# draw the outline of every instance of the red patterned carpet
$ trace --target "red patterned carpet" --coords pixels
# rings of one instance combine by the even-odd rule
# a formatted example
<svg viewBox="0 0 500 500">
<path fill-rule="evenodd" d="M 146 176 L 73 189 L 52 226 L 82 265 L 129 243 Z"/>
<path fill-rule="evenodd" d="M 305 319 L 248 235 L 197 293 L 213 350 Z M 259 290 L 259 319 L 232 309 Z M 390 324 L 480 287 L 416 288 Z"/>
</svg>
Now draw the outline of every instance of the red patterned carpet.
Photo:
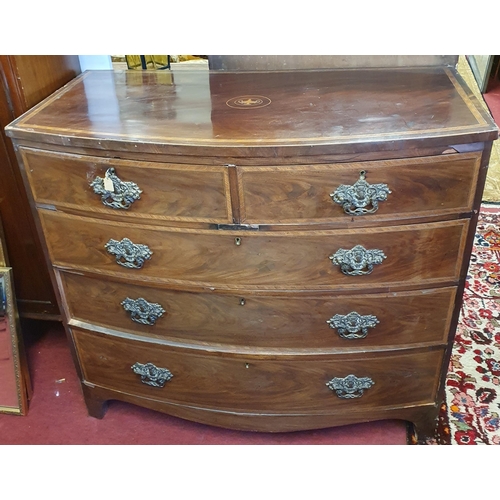
<svg viewBox="0 0 500 500">
<path fill-rule="evenodd" d="M 436 439 L 428 444 L 500 444 L 500 301 L 500 205 L 483 205 L 480 215 L 465 289 L 464 300 L 446 383 L 446 394 L 447 404 L 442 407 Z"/>
</svg>

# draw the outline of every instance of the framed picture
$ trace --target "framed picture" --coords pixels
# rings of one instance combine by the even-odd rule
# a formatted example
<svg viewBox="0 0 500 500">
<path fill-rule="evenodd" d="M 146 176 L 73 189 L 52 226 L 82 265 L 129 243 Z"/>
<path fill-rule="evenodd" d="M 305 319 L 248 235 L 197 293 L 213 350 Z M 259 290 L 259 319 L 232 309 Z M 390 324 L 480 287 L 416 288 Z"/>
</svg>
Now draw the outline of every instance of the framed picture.
<svg viewBox="0 0 500 500">
<path fill-rule="evenodd" d="M 0 413 L 5 413 L 25 415 L 28 407 L 28 400 L 31 395 L 31 385 L 21 333 L 12 277 L 12 268 L 6 266 L 7 260 L 2 228 L 0 223 Z"/>
</svg>

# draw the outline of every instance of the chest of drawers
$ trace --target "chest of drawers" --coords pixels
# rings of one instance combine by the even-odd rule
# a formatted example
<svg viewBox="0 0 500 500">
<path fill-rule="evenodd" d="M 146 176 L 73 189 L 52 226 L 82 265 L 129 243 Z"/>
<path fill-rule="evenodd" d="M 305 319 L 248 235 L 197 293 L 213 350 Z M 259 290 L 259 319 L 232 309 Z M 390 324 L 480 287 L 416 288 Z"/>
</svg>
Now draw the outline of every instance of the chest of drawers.
<svg viewBox="0 0 500 500">
<path fill-rule="evenodd" d="M 87 72 L 7 127 L 7 134 L 13 139 L 44 246 L 89 413 L 102 418 L 106 400 L 117 399 L 208 424 L 244 430 L 277 432 L 319 428 L 389 418 L 413 421 L 421 439 L 432 433 L 443 390 L 492 142 L 498 130 L 452 67 L 390 70 L 337 70 L 281 72 Z"/>
</svg>

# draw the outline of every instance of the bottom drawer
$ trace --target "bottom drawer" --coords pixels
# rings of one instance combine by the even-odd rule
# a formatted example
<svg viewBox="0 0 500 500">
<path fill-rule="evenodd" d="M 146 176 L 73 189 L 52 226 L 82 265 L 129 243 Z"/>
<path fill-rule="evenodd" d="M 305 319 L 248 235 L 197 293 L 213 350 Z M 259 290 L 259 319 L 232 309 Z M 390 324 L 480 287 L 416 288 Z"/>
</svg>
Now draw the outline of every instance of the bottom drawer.
<svg viewBox="0 0 500 500">
<path fill-rule="evenodd" d="M 338 410 L 366 409 L 372 407 L 393 407 L 434 401 L 443 354 L 442 350 L 405 351 L 400 353 L 385 353 L 366 355 L 302 356 L 261 356 L 238 353 L 228 354 L 203 352 L 86 331 L 74 328 L 73 333 L 85 381 L 93 384 L 134 395 L 170 402 L 223 410 L 281 413 L 326 413 Z M 155 370 L 144 367 L 149 363 L 163 370 L 158 378 Z M 353 374 L 357 379 L 349 378 Z"/>
</svg>

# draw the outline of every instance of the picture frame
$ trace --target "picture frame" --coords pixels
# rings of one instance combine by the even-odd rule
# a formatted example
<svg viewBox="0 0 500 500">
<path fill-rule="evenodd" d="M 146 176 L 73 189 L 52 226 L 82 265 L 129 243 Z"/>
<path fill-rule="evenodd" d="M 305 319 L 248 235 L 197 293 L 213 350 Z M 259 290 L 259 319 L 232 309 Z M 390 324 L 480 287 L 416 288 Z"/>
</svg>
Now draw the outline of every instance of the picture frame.
<svg viewBox="0 0 500 500">
<path fill-rule="evenodd" d="M 21 333 L 20 323 L 15 296 L 13 281 L 13 269 L 7 266 L 8 262 L 3 236 L 3 232 L 0 223 L 0 348 L 0 413 L 26 415 L 28 408 L 28 402 L 31 397 L 32 390 L 23 340 Z"/>
</svg>

